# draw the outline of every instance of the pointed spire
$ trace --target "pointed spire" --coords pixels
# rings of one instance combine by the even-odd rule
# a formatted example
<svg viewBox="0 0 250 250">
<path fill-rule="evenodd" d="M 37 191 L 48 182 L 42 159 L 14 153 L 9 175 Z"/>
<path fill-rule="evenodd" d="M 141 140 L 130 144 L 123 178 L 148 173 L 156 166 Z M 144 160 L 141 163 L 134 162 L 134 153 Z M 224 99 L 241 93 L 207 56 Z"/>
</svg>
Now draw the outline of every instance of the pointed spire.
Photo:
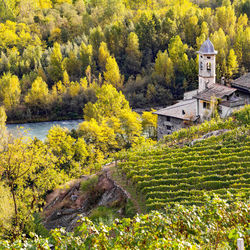
<svg viewBox="0 0 250 250">
<path fill-rule="evenodd" d="M 198 53 L 205 54 L 217 54 L 217 50 L 216 52 L 214 49 L 213 43 L 210 41 L 209 36 L 206 41 L 202 44 L 199 51 L 198 52 Z"/>
</svg>

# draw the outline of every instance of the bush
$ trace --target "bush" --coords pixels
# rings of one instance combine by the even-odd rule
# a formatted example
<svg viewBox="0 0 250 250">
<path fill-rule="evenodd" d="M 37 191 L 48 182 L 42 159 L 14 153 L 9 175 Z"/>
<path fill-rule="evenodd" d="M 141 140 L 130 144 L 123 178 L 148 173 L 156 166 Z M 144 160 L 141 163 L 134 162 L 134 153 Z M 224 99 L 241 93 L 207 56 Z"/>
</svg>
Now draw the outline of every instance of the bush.
<svg viewBox="0 0 250 250">
<path fill-rule="evenodd" d="M 236 119 L 240 124 L 249 125 L 250 123 L 250 105 L 247 105 L 245 106 L 241 109 L 235 112 L 234 111 L 234 115 Z"/>
<path fill-rule="evenodd" d="M 91 213 L 89 217 L 94 223 L 99 223 L 101 222 L 107 225 L 111 225 L 114 219 L 117 218 L 116 211 L 112 208 L 107 207 L 103 206 L 101 206 L 96 208 L 91 212 Z"/>
<path fill-rule="evenodd" d="M 129 218 L 133 218 L 136 214 L 137 210 L 136 212 L 136 209 L 133 204 L 131 200 L 132 199 L 128 199 L 128 200 L 125 207 L 125 217 Z"/>
<path fill-rule="evenodd" d="M 88 191 L 93 191 L 93 190 L 95 186 L 98 182 L 98 176 L 95 175 L 86 180 L 82 182 L 81 183 L 81 191 L 85 192 Z"/>
</svg>

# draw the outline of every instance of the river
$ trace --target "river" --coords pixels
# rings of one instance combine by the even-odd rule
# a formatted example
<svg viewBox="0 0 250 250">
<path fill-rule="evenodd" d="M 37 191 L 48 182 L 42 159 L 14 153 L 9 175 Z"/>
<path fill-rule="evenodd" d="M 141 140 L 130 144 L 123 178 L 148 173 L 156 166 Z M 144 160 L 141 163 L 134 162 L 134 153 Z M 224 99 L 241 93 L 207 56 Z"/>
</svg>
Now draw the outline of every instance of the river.
<svg viewBox="0 0 250 250">
<path fill-rule="evenodd" d="M 14 135 L 17 135 L 20 128 L 22 132 L 23 131 L 27 131 L 27 135 L 31 137 L 32 138 L 36 137 L 39 139 L 44 141 L 48 132 L 52 126 L 58 125 L 62 127 L 68 128 L 69 130 L 74 129 L 76 129 L 78 126 L 83 120 L 81 119 L 77 120 L 67 120 L 61 121 L 41 122 L 34 123 L 14 124 L 7 124 L 7 127 L 8 131 Z"/>
</svg>

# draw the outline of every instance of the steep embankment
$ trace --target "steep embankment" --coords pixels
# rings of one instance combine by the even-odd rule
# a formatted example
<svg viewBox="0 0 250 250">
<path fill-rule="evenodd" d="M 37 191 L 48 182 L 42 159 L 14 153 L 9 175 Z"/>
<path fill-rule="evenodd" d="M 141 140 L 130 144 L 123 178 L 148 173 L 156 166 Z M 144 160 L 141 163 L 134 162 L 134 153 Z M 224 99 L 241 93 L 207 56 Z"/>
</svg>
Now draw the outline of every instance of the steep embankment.
<svg viewBox="0 0 250 250">
<path fill-rule="evenodd" d="M 227 132 L 218 136 L 213 136 L 207 139 L 197 141 L 187 145 L 171 147 L 161 145 L 153 149 L 127 153 L 118 165 L 119 176 L 125 176 L 134 187 L 138 193 L 142 193 L 146 198 L 146 205 L 148 210 L 162 208 L 167 205 L 177 202 L 188 205 L 202 205 L 205 201 L 206 194 L 218 193 L 222 198 L 227 198 L 227 191 L 238 196 L 241 194 L 243 199 L 249 198 L 250 190 L 250 175 L 249 171 L 250 161 L 250 130 L 243 127 Z"/>
<path fill-rule="evenodd" d="M 110 178 L 107 169 L 97 175 L 84 178 L 68 184 L 70 188 L 57 189 L 47 197 L 47 204 L 44 210 L 45 219 L 44 224 L 47 229 L 51 229 L 61 227 L 65 227 L 67 231 L 72 231 L 77 224 L 77 222 L 81 216 L 89 216 L 94 209 L 101 207 L 116 208 L 119 214 L 123 215 L 124 209 L 129 196 L 125 190 L 124 190 Z"/>
</svg>

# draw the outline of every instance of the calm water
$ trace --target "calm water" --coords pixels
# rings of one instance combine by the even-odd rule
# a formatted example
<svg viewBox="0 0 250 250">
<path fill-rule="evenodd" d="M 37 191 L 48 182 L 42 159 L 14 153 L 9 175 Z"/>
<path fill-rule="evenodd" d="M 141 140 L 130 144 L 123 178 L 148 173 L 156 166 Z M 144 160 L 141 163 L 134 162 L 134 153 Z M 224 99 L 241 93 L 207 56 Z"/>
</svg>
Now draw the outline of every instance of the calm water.
<svg viewBox="0 0 250 250">
<path fill-rule="evenodd" d="M 48 134 L 49 129 L 53 126 L 58 125 L 62 127 L 68 128 L 69 130 L 74 129 L 76 129 L 78 126 L 83 120 L 81 119 L 77 120 L 70 120 L 60 121 L 44 122 L 34 123 L 14 124 L 9 124 L 7 125 L 8 131 L 9 131 L 14 135 L 16 135 L 19 129 L 27 131 L 27 135 L 28 135 L 33 138 L 36 137 L 41 140 L 43 140 L 45 139 L 47 134 Z"/>
</svg>

